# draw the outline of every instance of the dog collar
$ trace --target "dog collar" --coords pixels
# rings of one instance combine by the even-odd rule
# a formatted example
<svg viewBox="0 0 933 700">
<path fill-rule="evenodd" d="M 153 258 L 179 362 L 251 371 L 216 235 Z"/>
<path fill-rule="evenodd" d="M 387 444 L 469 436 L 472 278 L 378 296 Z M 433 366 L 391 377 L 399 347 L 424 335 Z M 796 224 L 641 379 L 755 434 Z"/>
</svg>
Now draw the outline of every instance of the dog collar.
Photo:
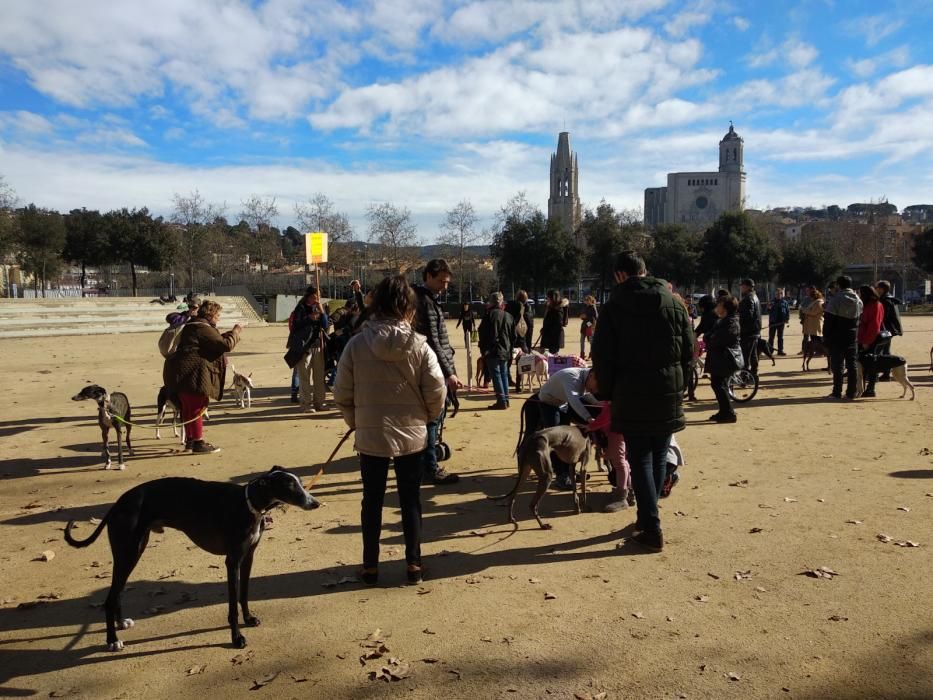
<svg viewBox="0 0 933 700">
<path fill-rule="evenodd" d="M 254 516 L 260 516 L 263 514 L 255 508 L 251 502 L 249 496 L 248 491 L 249 487 L 249 483 L 247 483 L 244 490 L 246 503 L 249 510 Z"/>
</svg>

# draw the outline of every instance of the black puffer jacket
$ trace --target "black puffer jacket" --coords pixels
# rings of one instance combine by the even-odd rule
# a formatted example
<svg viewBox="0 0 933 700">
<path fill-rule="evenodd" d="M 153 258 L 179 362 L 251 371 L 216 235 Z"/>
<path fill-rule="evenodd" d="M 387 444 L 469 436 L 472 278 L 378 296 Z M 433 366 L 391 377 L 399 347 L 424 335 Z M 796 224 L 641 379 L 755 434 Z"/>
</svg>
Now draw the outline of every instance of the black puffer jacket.
<svg viewBox="0 0 933 700">
<path fill-rule="evenodd" d="M 491 308 L 481 322 L 479 328 L 479 348 L 484 358 L 493 358 L 503 361 L 508 361 L 511 357 L 514 344 L 514 327 L 515 323 L 513 317 L 507 312 L 498 308 Z"/>
<path fill-rule="evenodd" d="M 900 300 L 885 293 L 879 298 L 884 310 L 883 328 L 888 331 L 894 336 L 899 336 L 903 334 L 901 320 L 898 305 L 902 303 Z"/>
<path fill-rule="evenodd" d="M 717 320 L 711 329 L 707 332 L 705 337 L 707 353 L 704 368 L 711 376 L 720 377 L 732 375 L 737 369 L 733 353 L 737 350 L 741 358 L 741 351 L 739 342 L 740 332 L 739 318 L 736 313 Z"/>
<path fill-rule="evenodd" d="M 450 343 L 442 309 L 431 291 L 423 285 L 413 285 L 417 298 L 417 310 L 415 322 L 415 330 L 427 338 L 428 344 L 437 356 L 438 361 L 445 378 L 456 375 L 456 369 L 454 363 L 454 351 Z"/>
<path fill-rule="evenodd" d="M 665 281 L 650 277 L 629 278 L 614 288 L 609 301 L 604 305 L 593 341 L 593 366 L 599 385 L 599 394 L 612 402 L 612 430 L 630 435 L 664 435 L 682 430 L 685 424 L 682 404 L 686 372 L 693 358 L 694 338 L 686 308 L 672 296 Z"/>
<path fill-rule="evenodd" d="M 741 338 L 747 338 L 756 337 L 761 335 L 762 319 L 760 303 L 756 293 L 753 291 L 748 294 L 743 296 L 739 304 L 739 317 Z"/>
</svg>

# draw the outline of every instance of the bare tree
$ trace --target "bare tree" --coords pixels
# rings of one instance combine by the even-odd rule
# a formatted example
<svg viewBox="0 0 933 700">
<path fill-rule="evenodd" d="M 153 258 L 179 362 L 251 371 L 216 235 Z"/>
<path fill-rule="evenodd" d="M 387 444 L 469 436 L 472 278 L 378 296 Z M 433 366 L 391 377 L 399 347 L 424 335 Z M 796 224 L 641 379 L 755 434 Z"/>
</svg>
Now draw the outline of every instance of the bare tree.
<svg viewBox="0 0 933 700">
<path fill-rule="evenodd" d="M 538 209 L 528 201 L 526 191 L 519 191 L 506 202 L 500 209 L 495 216 L 496 224 L 496 228 L 501 230 L 510 217 L 518 220 L 525 220 L 531 217 Z"/>
<path fill-rule="evenodd" d="M 324 232 L 328 233 L 329 249 L 329 266 L 352 268 L 357 250 L 353 244 L 354 232 L 346 213 L 336 211 L 334 204 L 325 194 L 319 192 L 314 194 L 305 202 L 295 203 L 295 213 L 298 224 L 303 233 L 316 232 Z"/>
<path fill-rule="evenodd" d="M 0 174 L 0 263 L 7 253 L 11 252 L 14 234 L 14 216 L 13 211 L 17 205 L 18 199 L 14 190 L 9 184 L 5 182 L 4 177 Z"/>
<path fill-rule="evenodd" d="M 369 230 L 369 241 L 381 246 L 385 252 L 393 272 L 397 273 L 401 271 L 402 262 L 410 255 L 412 248 L 418 245 L 417 230 L 415 225 L 411 220 L 411 211 L 406 207 L 397 207 L 389 202 L 368 206 L 367 215 L 370 223 Z"/>
<path fill-rule="evenodd" d="M 278 240 L 278 235 L 273 232 L 271 226 L 273 219 L 279 215 L 275 197 L 266 198 L 253 194 L 246 200 L 240 202 L 243 208 L 239 217 L 249 225 L 251 232 L 251 242 L 250 249 L 253 254 L 250 259 L 256 258 L 259 264 L 262 293 L 266 295 L 265 274 L 275 250 L 281 251 L 281 246 Z"/>
<path fill-rule="evenodd" d="M 179 225 L 178 236 L 178 253 L 183 267 L 187 274 L 189 293 L 194 292 L 197 271 L 203 267 L 205 256 L 209 254 L 208 245 L 210 234 L 210 226 L 217 218 L 222 216 L 226 207 L 208 203 L 196 188 L 187 197 L 177 193 L 173 193 L 173 210 L 171 218 L 172 222 Z"/>
<path fill-rule="evenodd" d="M 441 224 L 442 234 L 438 239 L 439 243 L 449 246 L 455 250 L 458 260 L 458 300 L 462 304 L 465 272 L 464 260 L 466 248 L 483 240 L 486 234 L 483 230 L 478 232 L 474 229 L 477 219 L 473 205 L 467 200 L 463 200 L 452 209 L 448 211 L 446 221 Z"/>
</svg>

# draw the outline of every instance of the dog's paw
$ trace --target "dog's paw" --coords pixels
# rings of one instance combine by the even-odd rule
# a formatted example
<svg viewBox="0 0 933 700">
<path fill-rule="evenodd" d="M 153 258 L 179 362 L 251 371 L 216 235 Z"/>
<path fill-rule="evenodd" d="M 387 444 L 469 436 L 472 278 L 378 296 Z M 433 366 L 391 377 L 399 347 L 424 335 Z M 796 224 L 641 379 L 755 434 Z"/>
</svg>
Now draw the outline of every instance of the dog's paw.
<svg viewBox="0 0 933 700">
<path fill-rule="evenodd" d="M 103 468 L 105 470 L 110 470 L 111 468 L 111 462 L 106 462 Z"/>
<path fill-rule="evenodd" d="M 244 618 L 244 622 L 245 626 L 252 627 L 258 627 L 261 623 L 260 619 L 254 616 L 250 615 Z"/>
<path fill-rule="evenodd" d="M 541 523 L 539 527 L 543 530 L 549 530 L 553 529 L 553 525 L 549 523 Z"/>
<path fill-rule="evenodd" d="M 247 645 L 247 641 L 243 635 L 237 635 L 233 640 L 233 646 L 238 649 L 244 649 Z"/>
<path fill-rule="evenodd" d="M 124 650 L 124 645 L 122 641 L 118 640 L 107 645 L 107 650 L 110 652 L 115 652 Z"/>
<path fill-rule="evenodd" d="M 130 628 L 135 625 L 135 621 L 130 618 L 125 618 L 119 622 L 116 627 L 120 630 L 125 630 Z"/>
<path fill-rule="evenodd" d="M 116 469 L 121 471 L 125 470 L 126 466 L 125 463 L 119 463 L 116 468 Z"/>
</svg>

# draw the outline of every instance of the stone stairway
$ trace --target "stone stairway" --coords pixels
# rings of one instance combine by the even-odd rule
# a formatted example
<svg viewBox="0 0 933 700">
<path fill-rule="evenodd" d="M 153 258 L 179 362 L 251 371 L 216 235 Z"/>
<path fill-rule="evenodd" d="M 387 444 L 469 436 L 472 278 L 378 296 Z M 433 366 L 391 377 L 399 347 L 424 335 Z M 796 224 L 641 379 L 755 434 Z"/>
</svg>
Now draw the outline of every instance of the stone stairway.
<svg viewBox="0 0 933 700">
<path fill-rule="evenodd" d="M 159 331 L 166 327 L 165 316 L 174 310 L 176 305 L 155 303 L 148 297 L 105 297 L 92 298 L 0 299 L 0 338 L 102 334 Z M 242 297 L 211 297 L 223 306 L 220 327 L 227 329 L 238 323 L 244 326 L 265 324 L 247 300 Z"/>
</svg>

